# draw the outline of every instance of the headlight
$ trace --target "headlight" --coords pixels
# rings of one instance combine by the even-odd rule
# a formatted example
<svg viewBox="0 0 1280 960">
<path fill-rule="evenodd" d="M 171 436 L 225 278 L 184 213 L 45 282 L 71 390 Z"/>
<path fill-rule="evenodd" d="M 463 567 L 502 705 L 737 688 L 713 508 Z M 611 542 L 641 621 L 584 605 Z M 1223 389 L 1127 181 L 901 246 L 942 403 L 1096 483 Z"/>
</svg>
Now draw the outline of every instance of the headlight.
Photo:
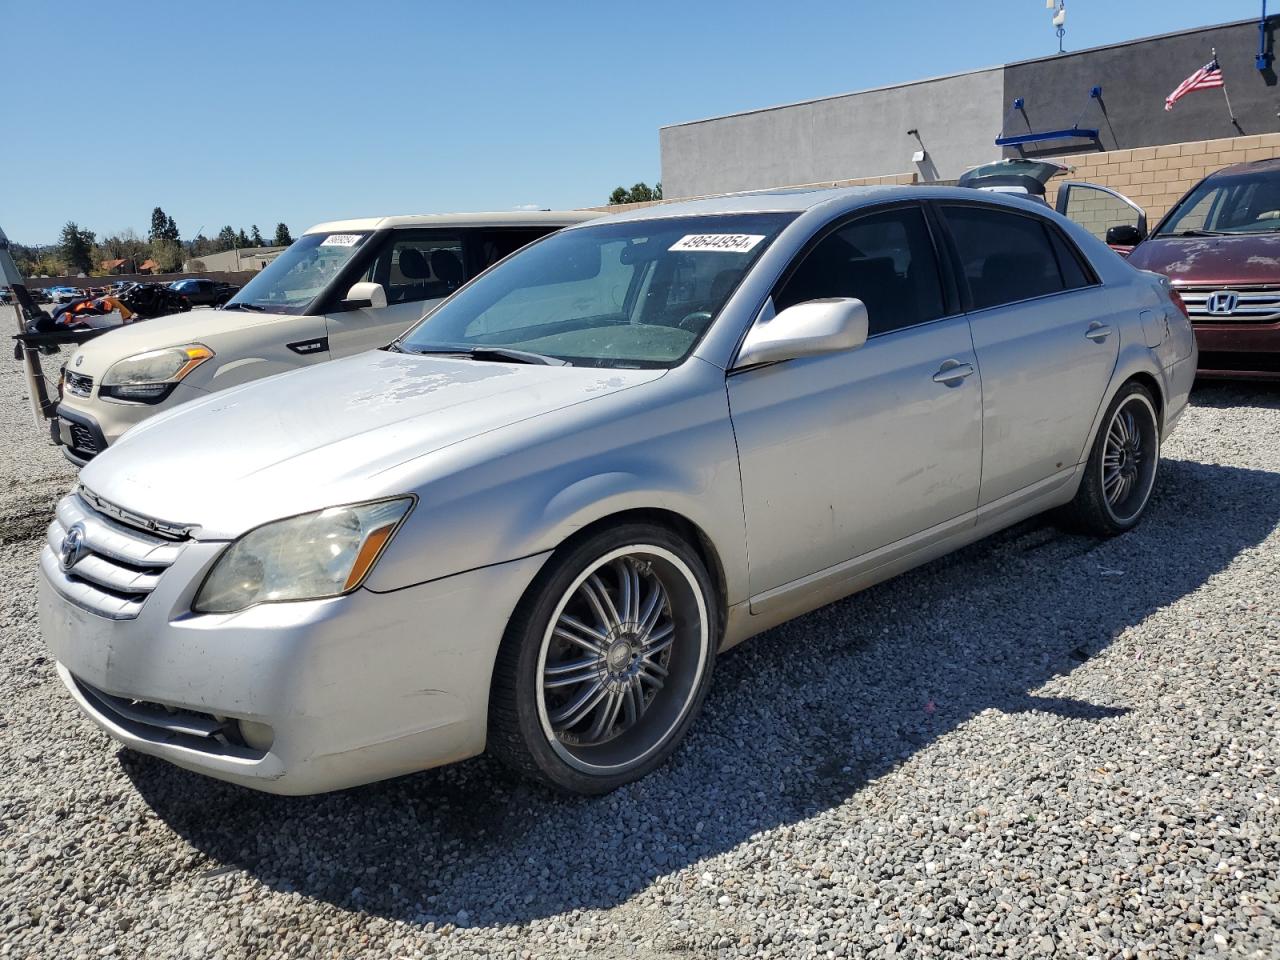
<svg viewBox="0 0 1280 960">
<path fill-rule="evenodd" d="M 217 560 L 195 599 L 194 610 L 204 613 L 230 613 L 264 602 L 317 599 L 338 596 L 358 588 L 414 503 L 413 497 L 332 508 L 266 524 L 239 537 Z"/>
<path fill-rule="evenodd" d="M 105 397 L 155 403 L 167 397 L 181 380 L 202 363 L 214 356 L 214 351 L 200 344 L 190 344 L 143 353 L 117 362 L 108 369 L 100 384 L 99 394 Z"/>
</svg>

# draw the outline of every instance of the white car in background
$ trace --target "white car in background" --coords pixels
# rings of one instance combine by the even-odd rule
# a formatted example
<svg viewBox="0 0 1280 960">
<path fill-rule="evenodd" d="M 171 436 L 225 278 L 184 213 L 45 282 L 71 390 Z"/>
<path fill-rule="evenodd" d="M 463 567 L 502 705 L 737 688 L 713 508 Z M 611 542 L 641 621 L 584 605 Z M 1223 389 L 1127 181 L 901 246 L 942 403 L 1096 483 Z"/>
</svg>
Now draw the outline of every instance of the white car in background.
<svg viewBox="0 0 1280 960">
<path fill-rule="evenodd" d="M 64 368 L 52 437 L 72 462 L 82 466 L 134 425 L 163 410 L 248 381 L 386 345 L 466 281 L 528 243 L 565 226 L 598 217 L 600 213 L 541 211 L 385 217 L 328 222 L 313 226 L 219 310 L 179 314 L 126 326 L 82 344 Z"/>
</svg>

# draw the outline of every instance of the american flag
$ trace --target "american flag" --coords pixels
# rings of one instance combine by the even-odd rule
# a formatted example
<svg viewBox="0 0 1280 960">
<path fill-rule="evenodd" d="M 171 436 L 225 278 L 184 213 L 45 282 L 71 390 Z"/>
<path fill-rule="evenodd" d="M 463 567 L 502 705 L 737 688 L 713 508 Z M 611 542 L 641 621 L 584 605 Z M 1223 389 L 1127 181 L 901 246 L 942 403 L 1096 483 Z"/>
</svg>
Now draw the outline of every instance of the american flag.
<svg viewBox="0 0 1280 960">
<path fill-rule="evenodd" d="M 1165 111 L 1171 110 L 1176 102 L 1184 96 L 1196 90 L 1219 88 L 1223 87 L 1224 83 L 1221 68 L 1216 57 L 1212 61 L 1203 66 L 1179 84 L 1177 88 L 1165 99 Z"/>
</svg>

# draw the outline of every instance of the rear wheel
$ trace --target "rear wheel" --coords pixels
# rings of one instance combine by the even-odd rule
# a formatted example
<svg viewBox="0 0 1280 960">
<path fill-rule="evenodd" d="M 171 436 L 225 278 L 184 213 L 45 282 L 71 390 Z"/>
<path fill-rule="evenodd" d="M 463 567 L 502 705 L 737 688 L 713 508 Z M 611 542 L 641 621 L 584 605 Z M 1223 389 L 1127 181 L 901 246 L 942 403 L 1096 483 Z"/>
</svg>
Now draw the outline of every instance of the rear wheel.
<svg viewBox="0 0 1280 960">
<path fill-rule="evenodd" d="M 1102 536 L 1113 536 L 1130 530 L 1139 523 L 1145 511 L 1158 471 L 1160 455 L 1159 422 L 1155 404 L 1148 390 L 1137 382 L 1130 382 L 1121 389 L 1109 407 L 1093 446 L 1077 495 L 1064 511 L 1064 518 L 1076 529 Z"/>
<path fill-rule="evenodd" d="M 597 795 L 639 778 L 663 763 L 679 744 L 701 705 L 710 681 L 717 637 L 714 596 L 704 564 L 688 544 L 662 527 L 628 523 L 592 536 L 554 556 L 514 613 L 498 655 L 491 694 L 489 750 L 516 770 L 568 791 Z"/>
</svg>

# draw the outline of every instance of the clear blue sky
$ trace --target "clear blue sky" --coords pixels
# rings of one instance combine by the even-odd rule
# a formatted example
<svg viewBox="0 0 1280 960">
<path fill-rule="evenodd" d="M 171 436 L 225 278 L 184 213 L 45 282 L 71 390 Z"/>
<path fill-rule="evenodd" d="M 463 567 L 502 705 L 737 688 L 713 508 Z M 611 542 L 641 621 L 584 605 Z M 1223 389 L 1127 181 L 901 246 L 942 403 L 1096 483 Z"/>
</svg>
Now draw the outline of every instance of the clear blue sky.
<svg viewBox="0 0 1280 960">
<path fill-rule="evenodd" d="M 282 219 L 296 232 L 317 221 L 343 216 L 599 204 L 616 185 L 660 179 L 658 132 L 660 125 L 1029 58 L 1057 50 L 1043 0 L 767 0 L 652 0 L 646 3 L 363 0 L 214 3 L 71 2 L 0 0 L 0 59 L 6 86 L 0 94 L 0 226 L 18 243 L 51 243 L 69 218 L 102 236 L 130 226 L 145 235 L 153 205 L 174 216 L 184 237 L 257 223 L 268 235 Z M 1068 0 L 1068 50 L 1258 15 L 1261 0 Z"/>
</svg>

